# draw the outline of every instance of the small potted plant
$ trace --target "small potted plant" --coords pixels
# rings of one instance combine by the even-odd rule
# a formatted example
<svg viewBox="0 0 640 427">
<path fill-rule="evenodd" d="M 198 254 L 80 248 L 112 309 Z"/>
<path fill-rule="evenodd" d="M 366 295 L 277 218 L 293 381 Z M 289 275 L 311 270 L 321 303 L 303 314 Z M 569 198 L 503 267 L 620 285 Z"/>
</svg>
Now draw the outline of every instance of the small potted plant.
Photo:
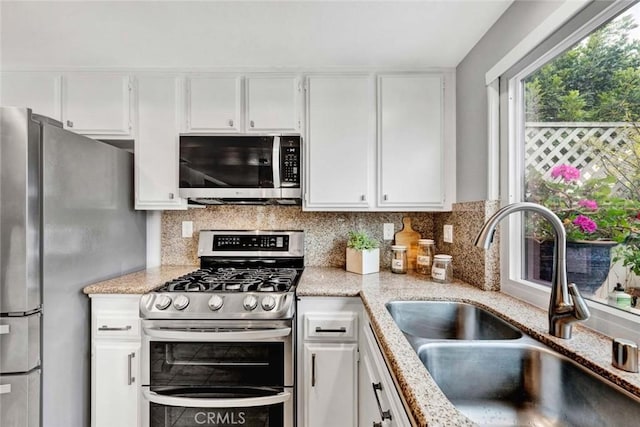
<svg viewBox="0 0 640 427">
<path fill-rule="evenodd" d="M 346 271 L 362 274 L 367 274 L 379 272 L 379 263 L 380 257 L 379 253 L 378 242 L 369 237 L 366 232 L 360 231 L 356 232 L 352 231 L 348 234 L 349 238 L 347 243 L 346 258 Z"/>
</svg>

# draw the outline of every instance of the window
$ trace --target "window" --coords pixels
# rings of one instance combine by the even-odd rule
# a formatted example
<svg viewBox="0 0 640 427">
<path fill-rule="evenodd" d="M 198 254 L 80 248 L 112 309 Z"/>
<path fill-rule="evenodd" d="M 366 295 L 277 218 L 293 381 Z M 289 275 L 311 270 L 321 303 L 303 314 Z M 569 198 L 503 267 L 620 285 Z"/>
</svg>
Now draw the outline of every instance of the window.
<svg viewBox="0 0 640 427">
<path fill-rule="evenodd" d="M 508 112 L 508 160 L 510 201 L 531 201 L 550 207 L 563 221 L 567 234 L 567 268 L 569 281 L 577 284 L 583 296 L 589 299 L 598 325 L 609 322 L 613 328 L 623 319 L 630 321 L 628 329 L 636 329 L 640 316 L 640 3 L 630 7 L 617 3 L 584 12 L 501 77 L 502 104 L 506 103 Z M 510 220 L 503 277 L 509 277 L 504 290 L 544 307 L 548 304 L 548 290 L 551 279 L 554 234 L 546 220 L 534 214 Z M 616 299 L 609 299 L 618 282 L 633 299 L 619 292 Z"/>
</svg>

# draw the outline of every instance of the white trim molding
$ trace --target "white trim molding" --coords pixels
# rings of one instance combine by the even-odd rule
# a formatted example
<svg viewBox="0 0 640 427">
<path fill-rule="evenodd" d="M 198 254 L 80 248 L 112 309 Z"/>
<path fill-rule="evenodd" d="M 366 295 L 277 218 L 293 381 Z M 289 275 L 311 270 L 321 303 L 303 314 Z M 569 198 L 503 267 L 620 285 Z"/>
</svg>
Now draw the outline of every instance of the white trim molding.
<svg viewBox="0 0 640 427">
<path fill-rule="evenodd" d="M 539 25 L 522 40 L 485 74 L 485 83 L 488 85 L 497 79 L 526 55 L 565 23 L 588 4 L 592 0 L 566 0 Z"/>
</svg>

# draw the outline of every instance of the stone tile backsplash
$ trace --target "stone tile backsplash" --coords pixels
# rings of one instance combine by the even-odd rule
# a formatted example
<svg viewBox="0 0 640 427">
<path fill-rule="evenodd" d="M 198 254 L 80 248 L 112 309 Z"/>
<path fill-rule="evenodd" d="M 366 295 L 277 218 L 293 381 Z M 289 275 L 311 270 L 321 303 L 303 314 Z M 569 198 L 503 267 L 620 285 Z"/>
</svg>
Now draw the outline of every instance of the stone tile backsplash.
<svg viewBox="0 0 640 427">
<path fill-rule="evenodd" d="M 397 212 L 305 212 L 298 206 L 249 206 L 235 205 L 211 206 L 180 211 L 163 211 L 162 216 L 162 252 L 161 257 L 163 265 L 198 265 L 197 250 L 197 235 L 202 229 L 252 230 L 256 229 L 279 230 L 305 230 L 305 263 L 309 266 L 321 266 L 344 267 L 347 233 L 351 230 L 364 230 L 380 242 L 381 256 L 381 269 L 390 269 L 392 241 L 383 241 L 383 223 L 393 223 L 396 232 L 401 230 L 403 216 L 409 216 L 412 220 L 412 228 L 420 233 L 423 238 L 430 238 L 436 241 L 437 252 L 453 255 L 454 277 L 486 290 L 499 290 L 498 245 L 497 240 L 487 252 L 473 246 L 473 241 L 482 224 L 498 207 L 498 203 L 481 201 L 454 204 L 453 211 L 440 213 L 416 212 L 405 213 Z M 442 230 L 444 224 L 452 224 L 454 231 L 453 243 L 443 243 Z M 194 234 L 192 238 L 181 238 L 182 221 L 193 221 Z"/>
<path fill-rule="evenodd" d="M 309 266 L 323 266 L 344 267 L 347 235 L 350 230 L 365 230 L 374 238 L 380 242 L 381 268 L 390 268 L 392 241 L 383 241 L 383 223 L 393 223 L 396 231 L 402 229 L 402 216 L 409 216 L 412 220 L 412 228 L 426 238 L 434 238 L 433 229 L 433 213 L 339 212 L 304 212 L 297 206 L 254 206 L 224 205 L 184 211 L 164 211 L 162 215 L 162 265 L 197 264 L 197 238 L 199 230 L 208 229 L 251 230 L 257 229 L 274 230 L 305 230 L 305 264 Z M 194 238 L 181 238 L 181 221 L 193 221 Z"/>
</svg>

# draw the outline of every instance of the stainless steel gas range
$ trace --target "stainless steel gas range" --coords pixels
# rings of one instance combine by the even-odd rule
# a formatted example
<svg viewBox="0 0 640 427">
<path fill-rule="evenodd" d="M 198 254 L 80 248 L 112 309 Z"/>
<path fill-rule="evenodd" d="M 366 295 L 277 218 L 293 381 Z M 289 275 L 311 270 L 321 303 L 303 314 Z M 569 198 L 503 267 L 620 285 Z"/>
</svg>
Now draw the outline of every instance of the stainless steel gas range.
<svg viewBox="0 0 640 427">
<path fill-rule="evenodd" d="M 254 426 L 289 427 L 294 425 L 295 391 L 294 359 L 295 315 L 295 288 L 304 267 L 304 233 L 300 231 L 226 231 L 205 230 L 200 232 L 198 253 L 201 264 L 199 270 L 170 281 L 156 291 L 143 295 L 140 304 L 143 330 L 142 355 L 142 422 L 144 427 L 231 426 Z"/>
</svg>

